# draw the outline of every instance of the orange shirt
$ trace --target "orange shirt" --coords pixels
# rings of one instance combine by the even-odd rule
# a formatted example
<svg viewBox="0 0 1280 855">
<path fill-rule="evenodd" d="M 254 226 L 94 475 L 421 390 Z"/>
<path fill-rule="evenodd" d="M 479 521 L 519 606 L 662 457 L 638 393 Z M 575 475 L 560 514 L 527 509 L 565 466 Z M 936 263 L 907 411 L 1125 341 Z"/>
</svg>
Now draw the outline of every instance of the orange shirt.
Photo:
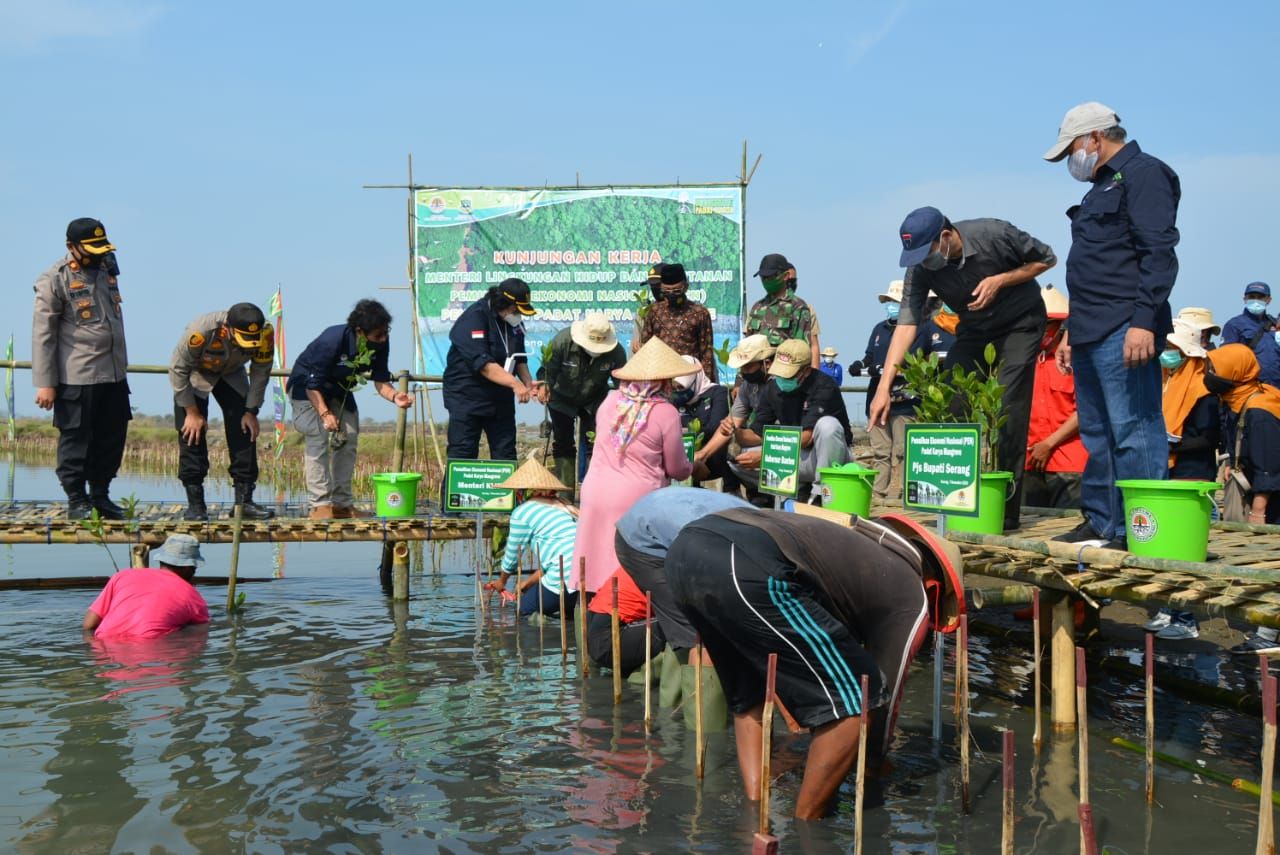
<svg viewBox="0 0 1280 855">
<path fill-rule="evenodd" d="M 619 614 L 621 623 L 628 624 L 644 620 L 646 612 L 646 598 L 632 578 L 622 567 L 618 567 L 613 574 L 604 581 L 589 603 L 587 611 L 607 615 L 612 613 L 612 581 L 615 576 L 618 580 L 618 594 Z"/>
<path fill-rule="evenodd" d="M 1043 356 L 1037 363 L 1028 436 L 1028 447 L 1048 438 L 1076 411 L 1076 400 L 1073 374 L 1064 375 L 1059 372 L 1051 355 L 1047 357 Z M 1056 472 L 1082 472 L 1087 460 L 1087 453 L 1078 435 L 1058 446 L 1051 455 L 1045 471 Z"/>
</svg>

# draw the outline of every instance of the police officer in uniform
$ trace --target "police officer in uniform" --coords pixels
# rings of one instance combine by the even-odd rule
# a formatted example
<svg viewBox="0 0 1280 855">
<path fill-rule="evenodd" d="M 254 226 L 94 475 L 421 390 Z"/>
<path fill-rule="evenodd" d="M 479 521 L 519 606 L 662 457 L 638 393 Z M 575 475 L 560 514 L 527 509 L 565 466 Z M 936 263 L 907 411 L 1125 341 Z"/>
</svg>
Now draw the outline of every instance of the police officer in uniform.
<svg viewBox="0 0 1280 855">
<path fill-rule="evenodd" d="M 491 460 L 516 460 L 515 400 L 527 404 L 533 392 L 533 382 L 527 365 L 523 319 L 537 313 L 531 304 L 529 285 L 518 278 L 509 278 L 499 285 L 490 287 L 485 295 L 466 309 L 452 327 L 443 381 L 444 404 L 449 413 L 447 455 L 449 459 L 474 459 L 478 456 L 481 432 L 487 437 Z"/>
<path fill-rule="evenodd" d="M 206 434 L 210 394 L 218 401 L 223 417 L 236 503 L 241 505 L 243 518 L 258 520 L 272 517 L 274 512 L 253 502 L 253 492 L 259 475 L 256 446 L 259 429 L 258 414 L 264 400 L 274 356 L 274 332 L 260 308 L 250 303 L 237 303 L 228 310 L 203 314 L 192 321 L 171 356 L 169 375 L 174 395 L 175 426 L 179 434 L 179 477 L 185 488 L 188 504 L 185 520 L 208 520 L 203 484 L 210 468 Z"/>
<path fill-rule="evenodd" d="M 126 371 L 127 357 L 118 280 L 119 268 L 102 222 L 92 218 L 77 218 L 68 225 L 65 237 L 68 254 L 36 280 L 32 341 L 32 371 L 38 408 L 53 411 L 53 423 L 59 432 L 56 474 L 68 498 L 68 516 L 72 519 L 87 519 L 95 509 L 103 519 L 123 519 L 123 510 L 109 499 L 109 485 L 120 465 L 131 415 Z"/>
</svg>

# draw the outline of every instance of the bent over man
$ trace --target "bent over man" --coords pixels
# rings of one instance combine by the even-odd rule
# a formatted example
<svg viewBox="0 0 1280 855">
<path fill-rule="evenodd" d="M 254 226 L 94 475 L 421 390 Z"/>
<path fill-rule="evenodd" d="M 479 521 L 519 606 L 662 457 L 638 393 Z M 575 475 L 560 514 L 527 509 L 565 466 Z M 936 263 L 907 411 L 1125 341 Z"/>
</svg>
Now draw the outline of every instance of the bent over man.
<svg viewBox="0 0 1280 855">
<path fill-rule="evenodd" d="M 242 505 L 242 516 L 247 519 L 268 519 L 275 513 L 253 502 L 253 493 L 259 473 L 256 450 L 259 428 L 258 413 L 264 400 L 274 356 L 274 332 L 260 308 L 250 303 L 237 303 L 228 310 L 203 314 L 192 321 L 172 354 L 169 375 L 174 395 L 175 427 L 179 433 L 179 477 L 185 488 L 188 504 L 185 520 L 208 520 L 203 483 L 209 471 L 207 428 L 210 394 L 218 401 L 223 417 L 236 503 Z"/>
</svg>

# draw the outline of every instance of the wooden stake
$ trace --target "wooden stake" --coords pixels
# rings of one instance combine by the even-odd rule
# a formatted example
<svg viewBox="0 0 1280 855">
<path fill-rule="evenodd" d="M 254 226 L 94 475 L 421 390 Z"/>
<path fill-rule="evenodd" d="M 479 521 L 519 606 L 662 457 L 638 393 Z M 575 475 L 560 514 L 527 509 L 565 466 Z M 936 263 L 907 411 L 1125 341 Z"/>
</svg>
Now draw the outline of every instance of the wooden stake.
<svg viewBox="0 0 1280 855">
<path fill-rule="evenodd" d="M 1084 648 L 1076 647 L 1075 683 L 1076 687 L 1076 712 L 1078 723 L 1079 757 L 1079 797 L 1081 824 L 1081 851 L 1090 855 L 1097 852 L 1089 794 L 1088 735 L 1086 690 L 1087 682 L 1085 656 Z"/>
<path fill-rule="evenodd" d="M 562 666 L 567 665 L 567 625 L 566 596 L 567 577 L 565 573 L 563 554 L 559 558 L 560 583 L 559 588 L 559 604 L 560 636 L 562 655 Z"/>
<path fill-rule="evenodd" d="M 862 705 L 856 766 L 855 803 L 855 855 L 862 855 L 864 835 L 863 831 L 866 761 L 869 728 L 868 711 L 869 679 L 865 673 L 861 678 L 861 691 Z"/>
<path fill-rule="evenodd" d="M 1277 681 L 1270 671 L 1267 654 L 1259 654 L 1259 664 L 1262 681 L 1262 699 L 1264 720 L 1260 802 L 1257 845 L 1255 851 L 1256 855 L 1275 855 L 1275 844 L 1272 799 L 1273 777 L 1277 735 Z"/>
<path fill-rule="evenodd" d="M 519 606 L 522 594 L 521 588 L 523 579 L 522 564 L 519 556 L 517 556 L 516 571 L 516 579 L 515 598 L 513 602 L 513 610 L 518 618 Z"/>
<path fill-rule="evenodd" d="M 1052 723 L 1056 732 L 1067 732 L 1076 728 L 1076 705 L 1074 701 L 1074 610 L 1070 597 L 1062 596 L 1052 607 L 1051 665 L 1052 671 Z"/>
<path fill-rule="evenodd" d="M 1146 778 L 1145 783 L 1146 801 L 1149 806 L 1154 803 L 1155 751 L 1154 747 L 1155 735 L 1154 676 L 1154 634 L 1149 632 L 1145 634 L 1145 744 Z"/>
<path fill-rule="evenodd" d="M 777 653 L 770 653 L 768 657 L 766 677 L 766 690 L 761 721 L 761 764 L 759 788 L 759 805 L 758 834 L 769 835 L 769 803 L 771 783 L 771 760 L 774 700 L 776 685 Z"/>
<path fill-rule="evenodd" d="M 1043 740 L 1041 728 L 1042 720 L 1042 655 L 1040 592 L 1039 588 L 1034 588 L 1032 593 L 1034 681 L 1033 685 L 1034 697 L 1034 717 L 1033 746 L 1036 753 L 1040 751 Z"/>
<path fill-rule="evenodd" d="M 968 670 L 968 614 L 961 616 L 959 629 L 960 635 L 957 646 L 957 670 L 956 677 L 958 706 L 959 704 L 958 737 L 960 744 L 960 758 L 962 809 L 967 814 L 971 809 L 970 786 L 970 736 Z"/>
<path fill-rule="evenodd" d="M 645 635 L 645 646 L 646 656 L 644 666 L 644 727 L 646 734 L 652 731 L 651 691 L 652 675 L 652 607 L 651 592 L 646 592 Z"/>
<path fill-rule="evenodd" d="M 392 546 L 392 583 L 393 591 L 392 596 L 394 601 L 405 601 L 409 599 L 409 547 L 407 542 L 399 541 Z"/>
<path fill-rule="evenodd" d="M 611 591 L 612 595 L 611 612 L 612 673 L 614 702 L 615 706 L 621 704 L 622 700 L 621 638 L 620 629 L 619 598 L 619 581 L 616 574 L 612 577 Z"/>
<path fill-rule="evenodd" d="M 242 514 L 243 506 L 237 502 L 234 507 L 233 520 L 233 534 L 228 579 L 226 609 L 229 613 L 235 609 L 237 572 L 243 520 Z"/>
<path fill-rule="evenodd" d="M 1002 758 L 1003 766 L 1003 798 L 1002 855 L 1014 855 L 1014 821 L 1015 799 L 1015 746 L 1014 731 L 1006 730 L 1003 734 Z"/>
<path fill-rule="evenodd" d="M 695 704 L 695 775 L 700 781 L 704 775 L 703 713 L 702 692 L 702 654 L 703 648 L 699 637 L 694 648 Z"/>
<path fill-rule="evenodd" d="M 579 586 L 578 591 L 579 597 L 576 612 L 576 619 L 578 652 L 580 676 L 585 679 L 589 674 L 589 659 L 587 651 L 586 615 L 587 592 L 585 587 L 586 567 L 586 560 L 585 556 L 580 559 L 579 572 Z"/>
<path fill-rule="evenodd" d="M 149 566 L 150 547 L 146 544 L 139 543 L 130 546 L 131 560 L 131 566 L 137 568 L 144 568 Z"/>
</svg>

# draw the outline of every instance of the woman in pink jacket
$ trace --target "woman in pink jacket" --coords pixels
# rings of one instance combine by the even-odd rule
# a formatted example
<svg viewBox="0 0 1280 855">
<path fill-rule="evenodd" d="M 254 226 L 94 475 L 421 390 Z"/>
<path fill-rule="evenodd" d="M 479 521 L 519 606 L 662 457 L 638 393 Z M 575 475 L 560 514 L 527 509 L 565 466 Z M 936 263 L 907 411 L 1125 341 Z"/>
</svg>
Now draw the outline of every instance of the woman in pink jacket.
<svg viewBox="0 0 1280 855">
<path fill-rule="evenodd" d="M 623 367 L 612 372 L 622 386 L 608 395 L 597 410 L 595 449 L 581 489 L 581 511 L 568 590 L 577 590 L 581 561 L 586 560 L 586 591 L 594 594 L 618 566 L 614 548 L 615 525 L 637 499 L 668 484 L 689 477 L 692 467 L 683 445 L 680 415 L 669 399 L 672 379 L 687 374 L 690 366 L 671 348 L 655 337 L 642 346 Z"/>
</svg>

